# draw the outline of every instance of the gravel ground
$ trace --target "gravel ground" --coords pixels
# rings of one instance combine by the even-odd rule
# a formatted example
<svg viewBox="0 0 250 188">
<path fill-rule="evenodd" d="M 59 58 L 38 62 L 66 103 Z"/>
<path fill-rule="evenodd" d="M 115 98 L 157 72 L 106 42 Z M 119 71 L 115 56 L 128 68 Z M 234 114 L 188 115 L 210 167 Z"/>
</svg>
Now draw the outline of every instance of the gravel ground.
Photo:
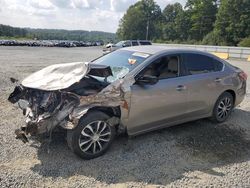
<svg viewBox="0 0 250 188">
<path fill-rule="evenodd" d="M 248 95 L 242 104 L 235 109 L 231 117 L 227 122 L 220 125 L 213 124 L 208 120 L 201 120 L 142 135 L 129 140 L 125 135 L 117 138 L 109 151 L 103 156 L 93 160 L 87 161 L 80 159 L 69 150 L 63 135 L 55 134 L 48 153 L 46 145 L 31 141 L 27 145 L 14 138 L 14 130 L 24 124 L 24 119 L 20 111 L 5 100 L 13 89 L 13 85 L 9 81 L 9 76 L 21 79 L 33 72 L 47 65 L 57 63 L 79 61 L 87 61 L 101 55 L 101 49 L 96 47 L 84 48 L 72 48 L 68 49 L 56 48 L 10 47 L 0 47 L 0 128 L 0 187 L 148 187 L 242 187 L 250 187 L 250 87 L 248 83 Z M 229 61 L 233 64 L 242 68 L 250 75 L 250 62 Z"/>
</svg>

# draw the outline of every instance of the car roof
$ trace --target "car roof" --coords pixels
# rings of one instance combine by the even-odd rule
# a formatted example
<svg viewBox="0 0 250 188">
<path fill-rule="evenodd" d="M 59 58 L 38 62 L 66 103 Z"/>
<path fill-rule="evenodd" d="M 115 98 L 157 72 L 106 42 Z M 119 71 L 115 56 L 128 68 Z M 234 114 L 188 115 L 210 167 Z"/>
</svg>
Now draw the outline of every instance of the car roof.
<svg viewBox="0 0 250 188">
<path fill-rule="evenodd" d="M 121 50 L 125 50 L 137 52 L 145 53 L 153 55 L 156 54 L 160 53 L 169 52 L 174 53 L 174 52 L 178 53 L 183 52 L 195 53 L 199 52 L 197 53 L 209 54 L 204 52 L 203 52 L 199 50 L 183 48 L 181 47 L 173 47 L 161 45 L 146 45 L 144 46 L 138 46 L 128 47 L 120 49 Z"/>
</svg>

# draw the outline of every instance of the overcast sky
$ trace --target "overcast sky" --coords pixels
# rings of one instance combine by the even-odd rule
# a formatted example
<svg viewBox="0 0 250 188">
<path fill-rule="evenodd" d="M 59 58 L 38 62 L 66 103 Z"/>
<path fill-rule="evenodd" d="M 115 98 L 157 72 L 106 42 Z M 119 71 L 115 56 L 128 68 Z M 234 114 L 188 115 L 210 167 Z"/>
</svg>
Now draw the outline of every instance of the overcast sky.
<svg viewBox="0 0 250 188">
<path fill-rule="evenodd" d="M 69 29 L 73 30 L 74 29 L 91 30 L 112 32 L 116 32 L 120 18 L 121 18 L 128 7 L 133 4 L 139 0 L 0 0 L 0 24 L 4 24 L 8 25 L 21 27 L 44 28 Z M 187 0 L 155 0 L 163 9 L 168 3 L 179 2 L 184 4 Z"/>
</svg>

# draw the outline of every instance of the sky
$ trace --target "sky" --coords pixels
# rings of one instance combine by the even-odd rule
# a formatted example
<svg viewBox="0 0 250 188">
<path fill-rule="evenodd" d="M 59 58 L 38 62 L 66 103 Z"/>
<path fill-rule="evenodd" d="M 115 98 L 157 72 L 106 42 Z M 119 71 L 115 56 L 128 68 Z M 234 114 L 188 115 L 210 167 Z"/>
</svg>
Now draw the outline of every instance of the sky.
<svg viewBox="0 0 250 188">
<path fill-rule="evenodd" d="M 0 0 L 0 24 L 9 25 L 19 27 L 44 28 L 55 29 L 84 30 L 93 31 L 97 31 L 116 32 L 120 20 L 126 11 L 128 7 L 139 0 Z M 185 4 L 186 0 L 154 0 L 163 9 L 169 3 L 179 2 Z"/>
</svg>

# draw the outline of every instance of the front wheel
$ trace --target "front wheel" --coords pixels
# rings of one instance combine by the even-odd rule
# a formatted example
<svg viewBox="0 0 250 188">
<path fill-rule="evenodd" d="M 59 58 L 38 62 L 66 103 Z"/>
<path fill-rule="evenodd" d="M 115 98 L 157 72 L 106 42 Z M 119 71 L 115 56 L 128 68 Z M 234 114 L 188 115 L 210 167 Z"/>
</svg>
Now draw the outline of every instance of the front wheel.
<svg viewBox="0 0 250 188">
<path fill-rule="evenodd" d="M 92 159 L 100 156 L 106 152 L 113 141 L 115 136 L 115 127 L 108 124 L 107 121 L 110 117 L 104 113 L 99 111 L 95 111 L 89 113 L 83 118 L 80 120 L 78 125 L 76 128 L 72 130 L 68 130 L 67 134 L 67 138 L 68 144 L 73 151 L 73 152 L 79 156 L 84 159 Z"/>
<path fill-rule="evenodd" d="M 230 115 L 234 106 L 234 101 L 233 97 L 230 93 L 226 92 L 220 96 L 216 102 L 216 103 L 213 110 L 213 114 L 212 118 L 214 122 L 221 123 L 227 120 L 227 119 Z"/>
</svg>

